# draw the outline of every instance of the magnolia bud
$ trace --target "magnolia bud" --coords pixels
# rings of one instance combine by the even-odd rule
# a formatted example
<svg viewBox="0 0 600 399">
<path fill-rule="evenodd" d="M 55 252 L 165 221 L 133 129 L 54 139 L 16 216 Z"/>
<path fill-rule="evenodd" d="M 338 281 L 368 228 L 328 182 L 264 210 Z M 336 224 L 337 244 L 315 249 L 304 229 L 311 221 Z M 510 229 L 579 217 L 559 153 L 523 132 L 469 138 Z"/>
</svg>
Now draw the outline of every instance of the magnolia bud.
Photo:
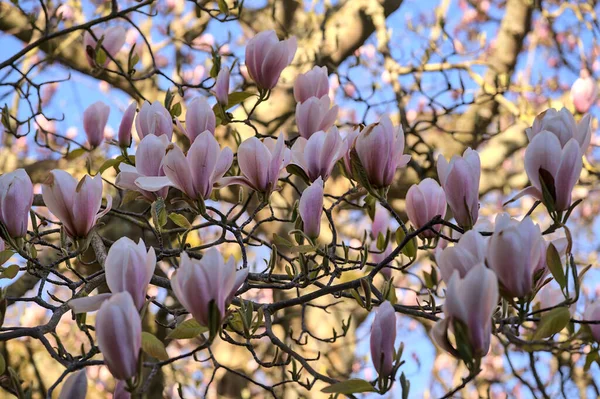
<svg viewBox="0 0 600 399">
<path fill-rule="evenodd" d="M 266 90 L 269 90 L 275 87 L 283 70 L 291 63 L 295 55 L 297 48 L 296 38 L 292 37 L 287 40 L 279 41 L 276 34 L 273 30 L 261 32 L 248 41 L 245 54 L 246 66 L 249 74 L 259 87 Z"/>
<path fill-rule="evenodd" d="M 83 126 L 89 143 L 92 148 L 98 147 L 102 143 L 104 136 L 104 132 L 110 112 L 110 107 L 101 101 L 98 101 L 90 106 L 84 111 L 83 118 Z"/>
<path fill-rule="evenodd" d="M 33 201 L 33 186 L 30 178 L 24 169 L 18 169 L 14 171 L 0 176 L 0 219 L 5 226 L 9 235 L 14 238 L 22 237 L 26 237 L 30 211 Z"/>
</svg>

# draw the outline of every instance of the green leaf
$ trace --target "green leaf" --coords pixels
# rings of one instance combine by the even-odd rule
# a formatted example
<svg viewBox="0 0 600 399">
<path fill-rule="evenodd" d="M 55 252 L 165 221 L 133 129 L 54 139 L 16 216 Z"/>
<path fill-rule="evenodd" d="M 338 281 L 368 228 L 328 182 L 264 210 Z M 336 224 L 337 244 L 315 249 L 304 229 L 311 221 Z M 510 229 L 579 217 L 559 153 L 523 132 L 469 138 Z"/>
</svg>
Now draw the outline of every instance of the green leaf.
<svg viewBox="0 0 600 399">
<path fill-rule="evenodd" d="M 287 248 L 291 248 L 295 246 L 292 242 L 276 234 L 273 234 L 273 243 L 277 246 L 282 246 Z"/>
<path fill-rule="evenodd" d="M 298 245 L 290 248 L 290 251 L 293 253 L 306 253 L 311 252 L 315 250 L 314 246 L 310 245 Z"/>
<path fill-rule="evenodd" d="M 68 160 L 73 160 L 79 157 L 88 152 L 85 148 L 79 148 L 77 149 L 76 149 L 67 154 L 65 158 Z"/>
<path fill-rule="evenodd" d="M 167 222 L 167 214 L 165 202 L 163 198 L 159 198 L 153 202 L 152 206 L 151 211 L 152 218 L 156 228 L 160 230 Z"/>
<path fill-rule="evenodd" d="M 114 159 L 109 159 L 104 162 L 101 166 L 98 171 L 99 174 L 101 174 L 108 169 L 112 167 L 114 167 L 118 165 L 122 162 L 122 160 L 118 158 L 112 158 Z"/>
<path fill-rule="evenodd" d="M 551 242 L 547 248 L 546 257 L 546 261 L 549 269 L 555 279 L 560 286 L 560 287 L 564 289 L 566 285 L 566 279 L 559 254 L 555 246 Z"/>
<path fill-rule="evenodd" d="M 417 250 L 416 242 L 414 237 L 406 243 L 402 249 L 402 253 L 412 259 L 416 256 Z M 399 245 L 405 240 L 406 235 L 402 227 L 399 227 L 395 234 L 396 244 Z"/>
<path fill-rule="evenodd" d="M 248 98 L 255 95 L 254 93 L 248 92 L 234 92 L 229 94 L 228 99 L 228 103 L 226 109 L 229 109 L 241 103 L 247 99 Z"/>
<path fill-rule="evenodd" d="M 179 117 L 181 115 L 182 111 L 182 107 L 180 102 L 179 102 L 175 104 L 174 104 L 170 110 L 170 112 L 171 116 L 175 117 Z"/>
<path fill-rule="evenodd" d="M 0 251 L 0 265 L 1 265 L 7 262 L 15 253 L 15 252 L 9 249 L 5 249 L 7 250 Z"/>
<path fill-rule="evenodd" d="M 569 323 L 570 317 L 570 313 L 567 307 L 561 307 L 552 310 L 548 312 L 542 317 L 538 326 L 533 336 L 533 340 L 540 340 L 548 337 L 559 332 Z"/>
<path fill-rule="evenodd" d="M 96 52 L 95 59 L 96 63 L 100 66 L 103 66 L 107 59 L 107 55 L 105 51 L 101 48 L 98 48 Z"/>
<path fill-rule="evenodd" d="M 218 0 L 218 7 L 221 13 L 228 15 L 229 13 L 229 11 L 227 3 L 226 4 L 225 0 Z"/>
<path fill-rule="evenodd" d="M 183 215 L 175 213 L 172 213 L 168 216 L 170 220 L 171 220 L 177 225 L 188 230 L 192 228 L 192 225 Z"/>
<path fill-rule="evenodd" d="M 320 392 L 327 393 L 350 394 L 368 392 L 376 392 L 376 389 L 367 381 L 360 379 L 349 379 L 351 380 L 344 381 L 334 384 L 322 389 Z"/>
<path fill-rule="evenodd" d="M 13 264 L 2 270 L 2 278 L 6 278 L 10 279 L 15 278 L 19 271 L 19 266 L 15 264 Z"/>
<path fill-rule="evenodd" d="M 4 374 L 4 373 L 6 370 L 6 363 L 4 358 L 0 353 L 0 375 Z"/>
<path fill-rule="evenodd" d="M 166 350 L 164 344 L 156 337 L 148 332 L 142 332 L 142 350 L 147 354 L 161 361 L 169 360 L 169 356 Z"/>
<path fill-rule="evenodd" d="M 195 319 L 188 319 L 180 324 L 172 331 L 167 335 L 167 339 L 190 339 L 194 338 L 203 333 L 208 331 L 208 328 L 199 324 Z"/>
<path fill-rule="evenodd" d="M 586 357 L 585 363 L 583 368 L 585 372 L 589 371 L 589 370 L 594 362 L 598 363 L 600 360 L 600 356 L 597 350 L 589 353 Z"/>
<path fill-rule="evenodd" d="M 294 175 L 299 176 L 305 183 L 309 184 L 309 178 L 304 170 L 299 166 L 295 164 L 290 164 L 286 166 L 286 171 L 291 174 Z"/>
</svg>

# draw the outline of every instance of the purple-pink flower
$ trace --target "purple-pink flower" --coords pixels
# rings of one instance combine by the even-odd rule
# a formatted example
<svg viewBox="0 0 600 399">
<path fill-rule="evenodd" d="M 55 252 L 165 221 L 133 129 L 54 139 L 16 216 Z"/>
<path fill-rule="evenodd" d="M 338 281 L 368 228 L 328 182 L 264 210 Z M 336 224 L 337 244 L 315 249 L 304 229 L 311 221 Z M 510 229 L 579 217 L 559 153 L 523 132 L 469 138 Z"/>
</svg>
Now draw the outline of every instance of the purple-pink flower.
<svg viewBox="0 0 600 399">
<path fill-rule="evenodd" d="M 110 107 L 101 101 L 98 101 L 88 107 L 83 114 L 83 126 L 89 143 L 92 148 L 95 148 L 102 144 L 104 137 L 104 132 L 110 112 Z"/>
<path fill-rule="evenodd" d="M 395 353 L 396 323 L 395 311 L 390 302 L 386 301 L 380 305 L 378 309 L 371 327 L 370 344 L 370 349 L 373 365 L 375 369 L 381 377 L 389 377 L 392 371 Z"/>
<path fill-rule="evenodd" d="M 249 74 L 259 87 L 265 90 L 269 90 L 275 87 L 283 70 L 291 63 L 295 55 L 297 48 L 297 42 L 295 36 L 287 40 L 279 41 L 275 31 L 271 30 L 261 32 L 247 42 L 245 57 L 246 66 Z"/>
<path fill-rule="evenodd" d="M 439 215 L 443 218 L 446 213 L 447 203 L 444 191 L 436 181 L 430 178 L 426 178 L 418 184 L 412 185 L 409 189 L 406 196 L 406 211 L 409 219 L 415 228 L 421 228 L 431 221 L 435 216 Z M 422 237 L 432 238 L 437 235 L 431 230 L 427 230 L 422 233 Z M 439 232 L 441 225 L 438 224 L 432 227 L 434 230 Z"/>
<path fill-rule="evenodd" d="M 306 235 L 314 239 L 318 238 L 320 233 L 321 219 L 323 211 L 324 195 L 323 179 L 319 176 L 310 186 L 305 189 L 301 196 L 298 209 L 303 222 L 303 230 Z"/>
<path fill-rule="evenodd" d="M 299 134 L 303 138 L 308 139 L 314 134 L 319 131 L 327 131 L 333 126 L 337 118 L 338 110 L 337 104 L 330 108 L 331 104 L 330 100 L 328 96 L 324 96 L 320 98 L 312 97 L 303 102 L 296 105 L 296 122 Z"/>
<path fill-rule="evenodd" d="M 341 137 L 336 127 L 332 127 L 329 132 L 319 131 L 313 134 L 308 140 L 303 137 L 298 137 L 291 149 L 292 155 L 292 162 L 302 168 L 311 182 L 315 181 L 320 176 L 324 182 L 328 179 L 337 161 L 343 157 L 347 151 L 346 146 L 347 145 Z"/>
<path fill-rule="evenodd" d="M 33 201 L 33 186 L 30 177 L 24 169 L 18 169 L 0 176 L 0 219 L 4 225 L 9 235 L 14 238 L 22 237 L 26 237 L 30 211 Z"/>
<path fill-rule="evenodd" d="M 305 101 L 312 97 L 321 98 L 329 94 L 329 82 L 328 78 L 327 67 L 314 66 L 311 70 L 303 74 L 298 75 L 294 84 L 294 89 L 293 89 L 295 100 L 300 103 Z"/>
</svg>

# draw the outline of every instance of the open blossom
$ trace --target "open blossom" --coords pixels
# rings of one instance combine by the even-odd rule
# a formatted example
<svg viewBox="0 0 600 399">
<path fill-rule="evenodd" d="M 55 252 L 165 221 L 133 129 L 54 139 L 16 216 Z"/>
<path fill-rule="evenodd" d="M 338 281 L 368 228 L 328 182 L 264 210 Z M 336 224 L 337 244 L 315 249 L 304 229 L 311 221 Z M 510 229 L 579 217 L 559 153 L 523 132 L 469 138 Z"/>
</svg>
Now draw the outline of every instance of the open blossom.
<svg viewBox="0 0 600 399">
<path fill-rule="evenodd" d="M 254 37 L 248 41 L 245 53 L 245 60 L 248 73 L 261 89 L 269 90 L 276 86 L 282 71 L 291 63 L 295 55 L 297 48 L 297 42 L 295 37 L 280 42 L 274 30 L 267 30 L 259 33 Z"/>
<path fill-rule="evenodd" d="M 277 140 L 270 138 L 265 138 L 262 142 L 254 136 L 242 142 L 238 150 L 238 162 L 242 176 L 228 177 L 222 178 L 223 185 L 241 184 L 261 193 L 269 194 L 277 188 L 277 182 L 281 176 L 282 172 L 289 163 L 291 158 L 291 150 L 285 146 L 283 135 L 279 135 Z"/>
<path fill-rule="evenodd" d="M 583 69 L 580 74 L 580 76 L 572 85 L 570 93 L 575 109 L 580 113 L 586 113 L 596 101 L 598 96 L 598 87 L 596 82 L 587 69 Z"/>
<path fill-rule="evenodd" d="M 445 215 L 447 206 L 446 197 L 443 190 L 437 182 L 430 178 L 426 178 L 418 184 L 412 185 L 409 189 L 406 196 L 406 211 L 409 219 L 416 229 L 422 227 L 432 220 L 435 216 L 439 215 L 443 218 Z M 437 235 L 430 230 L 426 230 L 421 234 L 425 237 L 433 238 Z M 434 225 L 433 229 L 439 232 L 441 225 Z"/>
<path fill-rule="evenodd" d="M 124 113 L 119 127 L 118 136 L 118 143 L 121 148 L 126 148 L 130 147 L 132 139 L 132 128 L 136 113 L 137 105 L 134 100 L 128 107 Z"/>
<path fill-rule="evenodd" d="M 135 119 L 136 130 L 140 140 L 149 135 L 155 135 L 157 136 L 166 135 L 170 142 L 173 134 L 173 126 L 171 116 L 169 112 L 161 103 L 157 101 L 150 103 L 146 101 L 142 105 L 140 110 Z"/>
<path fill-rule="evenodd" d="M 315 181 L 320 176 L 324 182 L 328 179 L 337 161 L 343 157 L 346 152 L 346 144 L 342 139 L 336 127 L 332 127 L 329 132 L 319 131 L 312 135 L 308 140 L 303 137 L 298 137 L 291 149 L 292 155 L 292 162 L 302 168 L 311 182 Z"/>
<path fill-rule="evenodd" d="M 101 101 L 98 101 L 88 107 L 83 114 L 83 126 L 89 143 L 92 148 L 98 147 L 102 143 L 104 136 L 104 132 L 110 113 L 110 107 Z"/>
<path fill-rule="evenodd" d="M 218 103 L 226 107 L 228 103 L 229 92 L 230 76 L 230 71 L 228 67 L 223 67 L 219 72 L 217 76 L 215 85 L 212 91 L 216 98 Z"/>
<path fill-rule="evenodd" d="M 545 131 L 549 131 L 558 138 L 561 147 L 565 147 L 571 139 L 575 139 L 579 145 L 582 154 L 585 154 L 590 144 L 592 132 L 591 123 L 592 122 L 591 115 L 585 115 L 578 124 L 569 110 L 563 108 L 559 111 L 551 108 L 537 115 L 532 126 L 526 129 L 527 137 L 531 143 L 535 136 Z"/>
<path fill-rule="evenodd" d="M 188 312 L 202 325 L 209 326 L 209 307 L 212 300 L 219 311 L 220 319 L 222 320 L 229 305 L 238 289 L 246 279 L 248 272 L 247 268 L 237 271 L 233 256 L 225 263 L 219 251 L 215 247 L 208 249 L 201 260 L 191 259 L 186 252 L 182 252 L 180 265 L 171 279 L 172 288 L 177 298 Z"/>
<path fill-rule="evenodd" d="M 333 126 L 337 118 L 338 110 L 337 104 L 330 108 L 331 104 L 330 100 L 328 96 L 324 96 L 320 98 L 312 97 L 303 102 L 296 105 L 296 122 L 300 136 L 306 139 L 310 138 L 315 133 L 319 131 L 326 131 Z"/>
<path fill-rule="evenodd" d="M 478 216 L 479 186 L 481 170 L 481 166 L 479 154 L 474 150 L 467 148 L 462 156 L 454 155 L 449 163 L 441 154 L 437 161 L 437 172 L 448 203 L 458 224 L 466 228 L 470 228 L 476 223 Z"/>
<path fill-rule="evenodd" d="M 492 329 L 492 318 L 498 302 L 498 283 L 495 273 L 480 263 L 467 272 L 464 278 L 460 277 L 459 272 L 455 271 L 447 283 L 446 298 L 443 308 L 445 318 L 437 322 L 432 329 L 432 336 L 435 342 L 442 348 L 453 355 L 459 357 L 458 351 L 451 345 L 447 335 L 449 330 L 455 331 L 455 324 L 459 322 L 466 331 L 469 346 L 474 357 L 479 358 L 486 355 L 489 349 Z"/>
<path fill-rule="evenodd" d="M 156 258 L 153 246 L 147 252 L 144 241 L 141 238 L 137 244 L 128 237 L 122 237 L 113 244 L 108 252 L 105 262 L 105 272 L 107 284 L 112 293 L 127 292 L 131 295 L 137 308 L 141 309 L 145 302 L 147 288 L 154 273 L 156 262 Z"/>
<path fill-rule="evenodd" d="M 303 230 L 310 238 L 317 238 L 320 233 L 321 219 L 323 211 L 324 193 L 323 181 L 321 177 L 318 177 L 309 187 L 305 189 L 301 196 L 299 203 L 299 212 L 303 222 Z"/>
<path fill-rule="evenodd" d="M 547 131 L 543 131 L 534 137 L 525 150 L 525 169 L 532 185 L 521 192 L 517 197 L 526 194 L 530 194 L 541 200 L 549 199 L 552 204 L 545 204 L 558 211 L 564 211 L 570 207 L 572 191 L 579 178 L 583 165 L 581 150 L 576 139 L 570 138 L 563 147 L 557 136 Z M 548 196 L 543 195 L 545 188 Z"/>
<path fill-rule="evenodd" d="M 361 131 L 355 140 L 355 147 L 356 153 L 365 172 L 370 185 L 376 188 L 382 188 L 387 187 L 392 184 L 397 169 L 406 165 L 410 159 L 410 155 L 403 154 L 405 143 L 404 133 L 401 126 L 394 127 L 388 116 L 384 116 L 378 123 L 370 124 Z"/>
<path fill-rule="evenodd" d="M 104 211 L 100 212 L 102 200 L 103 186 L 100 173 L 93 178 L 86 174 L 79 182 L 67 172 L 55 169 L 50 174 L 42 186 L 42 194 L 46 207 L 59 219 L 69 236 L 75 238 L 86 237 L 95 225 L 97 221 L 109 211 L 112 205 L 112 197 L 107 194 L 107 205 Z"/>
<path fill-rule="evenodd" d="M 33 186 L 30 177 L 24 169 L 18 169 L 0 176 L 0 219 L 4 225 L 9 235 L 14 238 L 26 236 L 30 212 L 33 201 Z"/>
<path fill-rule="evenodd" d="M 109 54 L 114 58 L 125 43 L 126 31 L 122 26 L 115 26 L 104 29 L 98 27 L 93 27 L 92 30 L 98 40 L 103 36 L 102 46 L 106 51 Z M 86 57 L 90 66 L 95 67 L 95 60 L 92 59 L 88 51 L 88 46 L 93 50 L 96 48 L 97 42 L 91 34 L 86 31 L 84 35 L 84 46 Z M 102 66 L 106 66 L 111 60 L 107 55 L 106 60 Z"/>
<path fill-rule="evenodd" d="M 511 297 L 524 297 L 530 293 L 533 287 L 534 279 L 538 271 L 545 269 L 546 245 L 539 226 L 532 221 L 527 215 L 521 222 L 514 219 L 504 212 L 496 217 L 493 235 L 489 239 L 486 257 L 489 268 L 495 271 L 504 293 Z"/>
<path fill-rule="evenodd" d="M 384 377 L 388 377 L 391 373 L 393 369 L 393 362 L 395 351 L 394 345 L 396 336 L 396 320 L 395 311 L 390 302 L 385 301 L 378 308 L 375 318 L 371 327 L 370 344 L 370 349 L 373 365 L 380 376 Z"/>
<path fill-rule="evenodd" d="M 328 78 L 327 67 L 314 66 L 311 70 L 303 74 L 298 75 L 294 84 L 294 89 L 293 89 L 295 100 L 300 103 L 305 101 L 312 97 L 320 98 L 329 94 L 329 82 Z"/>
<path fill-rule="evenodd" d="M 121 380 L 126 380 L 135 376 L 137 372 L 138 362 L 142 341 L 141 320 L 131 295 L 127 292 L 121 292 L 114 295 L 103 303 L 96 316 L 95 324 L 97 343 L 108 369 L 115 378 Z"/>
<path fill-rule="evenodd" d="M 229 147 L 221 149 L 216 139 L 209 131 L 205 131 L 193 142 L 186 157 L 180 148 L 174 144 L 170 144 L 167 148 L 167 152 L 162 163 L 165 177 L 151 177 L 138 179 L 137 184 L 142 188 L 150 191 L 161 189 L 166 186 L 171 186 L 175 187 L 184 193 L 192 200 L 209 199 L 215 185 L 221 181 L 224 175 L 229 169 L 233 161 L 233 153 Z"/>
<path fill-rule="evenodd" d="M 485 240 L 478 230 L 469 230 L 462 235 L 459 240 L 454 246 L 448 247 L 436 253 L 435 257 L 443 280 L 447 283 L 456 270 L 460 277 L 464 278 L 469 271 L 475 266 L 485 262 L 486 248 L 486 244 Z"/>
<path fill-rule="evenodd" d="M 178 126 L 189 139 L 193 143 L 199 135 L 206 131 L 208 131 L 214 135 L 216 124 L 216 117 L 212 109 L 204 97 L 195 97 L 188 105 L 186 115 L 186 124 L 185 128 L 176 120 Z"/>
<path fill-rule="evenodd" d="M 119 164 L 120 173 L 116 177 L 115 185 L 121 188 L 139 192 L 148 200 L 152 202 L 159 197 L 166 198 L 168 193 L 168 186 L 162 186 L 157 189 L 147 190 L 143 188 L 145 177 L 165 177 L 163 162 L 167 148 L 170 143 L 167 136 L 163 135 L 162 136 L 148 135 L 142 139 L 136 151 L 135 166 L 124 163 Z"/>
</svg>

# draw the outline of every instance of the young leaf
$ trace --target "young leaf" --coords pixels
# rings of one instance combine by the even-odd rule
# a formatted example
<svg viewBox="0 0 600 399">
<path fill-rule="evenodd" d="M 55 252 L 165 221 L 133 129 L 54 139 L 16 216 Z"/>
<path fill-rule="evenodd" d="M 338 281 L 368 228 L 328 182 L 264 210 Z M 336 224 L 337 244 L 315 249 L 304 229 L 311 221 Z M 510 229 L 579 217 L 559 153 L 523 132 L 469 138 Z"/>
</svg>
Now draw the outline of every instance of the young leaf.
<svg viewBox="0 0 600 399">
<path fill-rule="evenodd" d="M 367 381 L 360 379 L 349 379 L 351 380 L 344 381 L 334 384 L 322 389 L 321 392 L 325 393 L 352 394 L 357 393 L 372 392 L 376 392 L 376 389 Z"/>
<path fill-rule="evenodd" d="M 569 323 L 570 317 L 570 313 L 567 307 L 561 307 L 552 310 L 548 312 L 542 317 L 540 322 L 533 336 L 533 340 L 540 340 L 548 337 L 559 332 Z"/>
<path fill-rule="evenodd" d="M 566 279 L 559 254 L 555 246 L 551 242 L 547 249 L 546 258 L 548 267 L 553 276 L 561 288 L 565 289 L 566 283 Z"/>
<path fill-rule="evenodd" d="M 167 335 L 167 339 L 190 339 L 194 338 L 203 333 L 208 331 L 208 328 L 199 324 L 195 319 L 188 319 L 180 324 L 172 331 Z"/>
<path fill-rule="evenodd" d="M 142 332 L 142 350 L 147 354 L 161 361 L 169 360 L 169 356 L 166 350 L 164 344 L 156 337 L 148 332 Z"/>
</svg>

